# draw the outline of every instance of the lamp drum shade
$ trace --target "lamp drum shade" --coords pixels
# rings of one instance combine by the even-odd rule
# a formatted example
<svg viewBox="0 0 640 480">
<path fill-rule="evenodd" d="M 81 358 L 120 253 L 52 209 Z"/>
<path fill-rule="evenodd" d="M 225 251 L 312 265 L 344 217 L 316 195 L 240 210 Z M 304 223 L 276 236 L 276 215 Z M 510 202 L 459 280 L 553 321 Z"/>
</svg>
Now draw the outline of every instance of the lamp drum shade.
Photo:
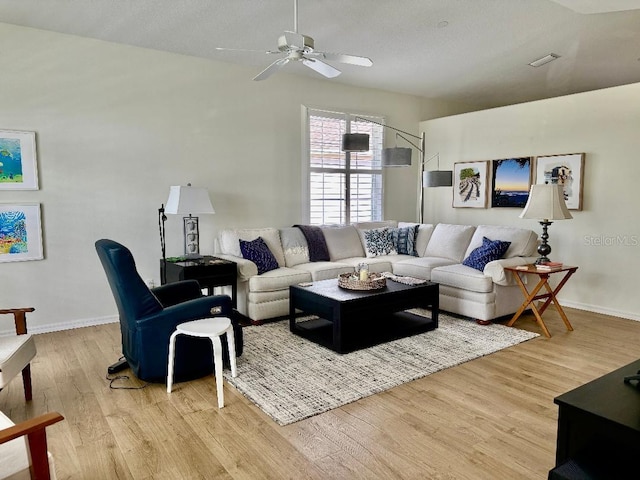
<svg viewBox="0 0 640 480">
<path fill-rule="evenodd" d="M 412 152 L 411 148 L 401 147 L 394 147 L 390 148 L 384 148 L 382 151 L 382 167 L 402 167 L 411 165 L 411 160 Z"/>
<path fill-rule="evenodd" d="M 215 211 L 211 203 L 207 189 L 194 187 L 190 186 L 171 186 L 169 197 L 166 203 L 165 212 L 168 214 L 214 214 Z"/>
<path fill-rule="evenodd" d="M 453 186 L 453 171 L 447 171 L 433 170 L 431 171 L 424 171 L 423 174 L 422 183 L 423 187 L 432 187 Z"/>
<path fill-rule="evenodd" d="M 562 185 L 554 184 L 537 184 L 531 186 L 528 200 L 519 218 L 524 218 L 542 220 L 560 220 L 573 218 L 568 209 L 565 202 L 563 189 Z"/>
<path fill-rule="evenodd" d="M 344 133 L 342 139 L 342 151 L 351 152 L 360 152 L 369 151 L 369 134 L 361 133 Z"/>
</svg>

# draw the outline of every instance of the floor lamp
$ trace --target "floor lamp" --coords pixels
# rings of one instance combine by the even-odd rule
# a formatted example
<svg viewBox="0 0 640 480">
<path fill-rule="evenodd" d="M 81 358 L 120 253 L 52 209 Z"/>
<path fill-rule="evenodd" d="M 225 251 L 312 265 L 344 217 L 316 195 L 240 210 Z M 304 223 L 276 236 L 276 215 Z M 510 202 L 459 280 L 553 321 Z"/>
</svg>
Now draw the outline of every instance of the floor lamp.
<svg viewBox="0 0 640 480">
<path fill-rule="evenodd" d="M 439 171 L 439 154 L 434 155 L 425 161 L 425 131 L 418 136 L 385 124 L 361 117 L 355 117 L 355 119 L 379 125 L 396 131 L 396 142 L 398 137 L 402 138 L 420 152 L 420 172 L 418 184 L 418 222 L 423 223 L 424 215 L 423 188 L 446 186 L 452 186 L 452 171 Z M 382 168 L 411 166 L 411 148 L 396 146 L 382 149 Z M 342 141 L 342 151 L 369 151 L 369 135 L 360 133 L 344 133 Z M 425 171 L 425 165 L 434 158 L 438 158 L 438 170 L 430 171 Z M 417 145 L 403 135 L 419 140 L 419 145 Z"/>
</svg>

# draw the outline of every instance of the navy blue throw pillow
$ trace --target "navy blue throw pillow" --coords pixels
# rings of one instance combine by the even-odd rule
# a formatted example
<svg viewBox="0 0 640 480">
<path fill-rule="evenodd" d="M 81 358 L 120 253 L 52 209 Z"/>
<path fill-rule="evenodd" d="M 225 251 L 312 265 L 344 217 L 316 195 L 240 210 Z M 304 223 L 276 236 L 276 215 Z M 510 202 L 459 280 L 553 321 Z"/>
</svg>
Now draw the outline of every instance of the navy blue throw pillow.
<svg viewBox="0 0 640 480">
<path fill-rule="evenodd" d="M 483 236 L 482 246 L 478 247 L 471 252 L 467 258 L 463 260 L 462 264 L 471 267 L 480 271 L 483 271 L 487 263 L 501 258 L 505 254 L 511 243 L 512 242 L 501 241 L 497 240 L 493 241 Z"/>
<path fill-rule="evenodd" d="M 406 255 L 419 256 L 415 249 L 415 242 L 419 225 L 414 226 L 397 228 L 391 229 L 392 239 L 395 248 L 398 254 L 404 254 Z"/>
<path fill-rule="evenodd" d="M 279 266 L 276 259 L 261 236 L 252 241 L 239 240 L 241 250 L 243 258 L 251 261 L 257 265 L 259 275 L 269 271 L 279 268 Z"/>
</svg>

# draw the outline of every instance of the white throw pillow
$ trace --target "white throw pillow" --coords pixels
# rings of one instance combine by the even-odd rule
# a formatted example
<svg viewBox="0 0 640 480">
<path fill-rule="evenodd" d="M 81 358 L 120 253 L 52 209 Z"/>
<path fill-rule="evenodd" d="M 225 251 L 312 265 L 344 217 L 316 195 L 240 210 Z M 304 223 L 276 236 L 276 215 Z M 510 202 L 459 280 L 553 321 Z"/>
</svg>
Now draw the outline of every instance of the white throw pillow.
<svg viewBox="0 0 640 480">
<path fill-rule="evenodd" d="M 397 253 L 393 243 L 392 233 L 390 228 L 384 228 L 368 229 L 359 231 L 366 254 L 367 257 L 370 258 L 385 255 L 393 255 Z"/>
</svg>

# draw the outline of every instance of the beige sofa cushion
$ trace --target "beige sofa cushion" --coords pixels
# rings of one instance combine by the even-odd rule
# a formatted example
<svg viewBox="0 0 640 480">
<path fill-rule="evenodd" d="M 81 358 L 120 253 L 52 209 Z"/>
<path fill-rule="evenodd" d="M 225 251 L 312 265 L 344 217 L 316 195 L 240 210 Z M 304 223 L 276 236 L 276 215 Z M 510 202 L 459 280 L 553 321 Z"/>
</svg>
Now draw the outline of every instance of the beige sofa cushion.
<svg viewBox="0 0 640 480">
<path fill-rule="evenodd" d="M 491 240 L 507 241 L 512 243 L 502 258 L 522 257 L 535 256 L 537 247 L 537 235 L 533 230 L 508 226 L 490 225 L 479 225 L 476 229 L 465 253 L 464 259 L 476 248 L 482 245 L 482 238 L 485 237 Z"/>
<path fill-rule="evenodd" d="M 236 229 L 222 230 L 219 235 L 219 241 L 221 253 L 232 255 L 242 258 L 243 257 L 240 249 L 239 240 L 250 241 L 262 237 L 269 249 L 276 259 L 280 267 L 284 267 L 286 263 L 282 247 L 279 230 L 275 228 L 259 228 L 257 229 Z"/>
<path fill-rule="evenodd" d="M 340 274 L 345 273 L 350 273 L 354 271 L 354 267 L 348 264 L 335 262 L 311 262 L 297 265 L 293 268 L 305 271 L 310 273 L 313 281 L 317 281 L 331 279 L 337 279 Z"/>
<path fill-rule="evenodd" d="M 451 265 L 434 268 L 431 273 L 431 280 L 437 283 L 444 284 L 448 286 L 481 293 L 487 293 L 493 291 L 493 282 L 491 277 L 471 267 L 460 264 Z"/>
<path fill-rule="evenodd" d="M 381 221 L 363 222 L 352 223 L 353 226 L 360 230 L 380 228 L 387 227 L 391 228 L 395 228 L 399 225 L 397 221 L 390 220 Z"/>
<path fill-rule="evenodd" d="M 262 274 L 254 276 L 249 279 L 249 292 L 268 292 L 286 289 L 290 286 L 298 283 L 311 281 L 312 277 L 309 272 L 287 267 L 283 267 Z"/>
<path fill-rule="evenodd" d="M 455 262 L 450 259 L 434 257 L 407 257 L 406 259 L 398 261 L 393 264 L 393 273 L 402 276 L 408 276 L 427 280 L 431 280 L 432 270 L 437 267 L 454 264 Z"/>
<path fill-rule="evenodd" d="M 322 229 L 330 256 L 331 261 L 334 261 L 352 257 L 365 257 L 365 253 L 357 230 L 353 225 L 347 226 L 322 227 Z"/>
<path fill-rule="evenodd" d="M 459 264 L 465 257 L 465 253 L 475 230 L 475 226 L 447 224 L 437 224 L 435 227 L 425 251 L 424 257 L 436 257 L 445 258 L 453 260 Z"/>
</svg>

